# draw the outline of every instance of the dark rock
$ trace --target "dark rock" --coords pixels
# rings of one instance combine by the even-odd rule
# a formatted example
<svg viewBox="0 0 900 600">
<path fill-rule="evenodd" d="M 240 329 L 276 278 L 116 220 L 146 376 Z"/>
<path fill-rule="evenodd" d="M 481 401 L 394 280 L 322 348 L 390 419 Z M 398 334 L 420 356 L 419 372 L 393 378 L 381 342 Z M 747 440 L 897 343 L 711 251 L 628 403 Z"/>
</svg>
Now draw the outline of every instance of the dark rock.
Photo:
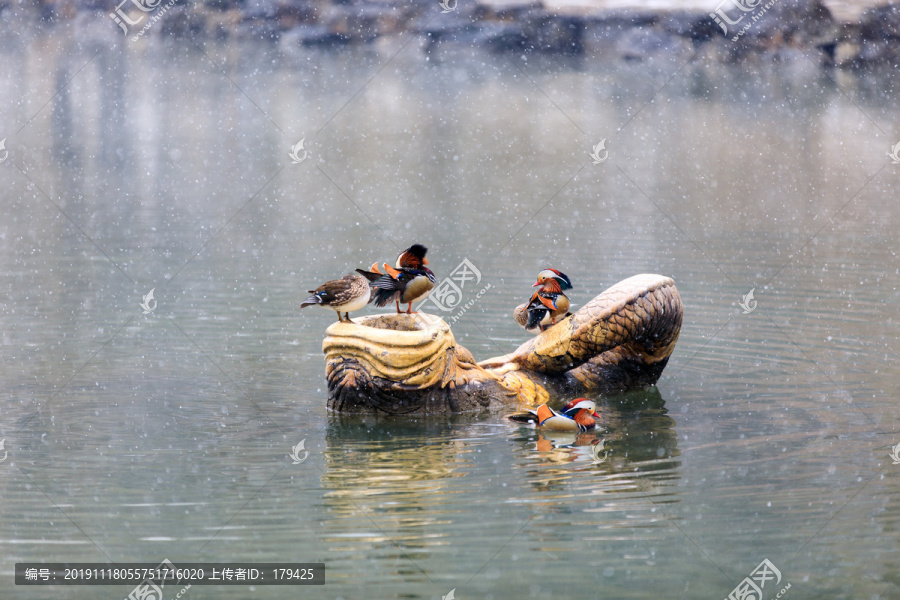
<svg viewBox="0 0 900 600">
<path fill-rule="evenodd" d="M 540 0 L 518 0 L 522 3 L 498 8 L 467 0 L 446 0 L 448 12 L 435 0 L 179 0 L 158 26 L 163 35 L 204 35 L 222 40 L 232 35 L 244 38 L 277 40 L 287 31 L 285 45 L 338 47 L 351 43 L 369 43 L 380 37 L 411 32 L 423 34 L 427 53 L 439 44 L 487 48 L 496 52 L 529 52 L 560 55 L 616 55 L 627 60 L 641 60 L 696 51 L 702 61 L 727 64 L 744 61 L 773 62 L 790 67 L 812 57 L 814 63 L 829 66 L 850 67 L 900 64 L 900 0 L 865 10 L 858 24 L 838 24 L 822 0 L 716 0 L 709 13 L 690 10 L 615 9 L 587 15 L 558 14 L 544 8 Z M 37 0 L 29 4 L 31 14 L 49 23 L 67 22 L 81 14 L 106 14 L 121 0 Z M 24 4 L 19 0 L 0 0 L 0 11 Z"/>
<path fill-rule="evenodd" d="M 889 4 L 871 8 L 865 11 L 860 20 L 860 36 L 862 40 L 900 40 L 900 4 Z"/>
<path fill-rule="evenodd" d="M 895 40 L 885 39 L 878 40 L 870 39 L 861 40 L 859 53 L 856 60 L 855 66 L 864 66 L 866 67 L 878 65 L 892 66 L 896 69 L 900 64 L 900 45 Z"/>
<path fill-rule="evenodd" d="M 677 57 L 692 52 L 692 46 L 689 40 L 669 32 L 654 28 L 634 28 L 620 37 L 615 46 L 616 53 L 621 58 L 628 60 L 643 60 L 659 54 Z"/>
<path fill-rule="evenodd" d="M 584 19 L 584 30 L 582 34 L 582 43 L 587 53 L 602 54 L 613 51 L 615 43 L 624 35 L 636 28 L 653 26 L 658 20 L 658 16 L 644 11 L 624 10 L 607 11 L 602 15 L 591 16 Z"/>
<path fill-rule="evenodd" d="M 282 29 L 274 19 L 259 19 L 255 20 L 244 21 L 238 24 L 234 31 L 235 36 L 242 39 L 263 40 L 268 40 L 272 41 L 279 40 L 283 33 Z"/>
<path fill-rule="evenodd" d="M 537 11 L 543 12 L 543 5 L 539 2 L 531 2 L 518 5 L 512 5 L 495 10 L 484 15 L 484 19 L 508 22 L 517 22 Z"/>
<path fill-rule="evenodd" d="M 370 42 L 377 38 L 377 26 L 378 16 L 373 10 L 366 10 L 362 7 L 348 4 L 332 7 L 332 15 L 327 20 L 326 24 L 329 31 L 351 41 L 360 42 Z"/>
<path fill-rule="evenodd" d="M 86 10 L 91 11 L 100 11 L 107 12 L 113 10 L 118 3 L 110 4 L 110 2 L 106 0 L 78 0 L 74 3 L 76 8 L 82 11 Z"/>
<path fill-rule="evenodd" d="M 282 29 L 287 30 L 299 24 L 312 24 L 317 22 L 318 18 L 318 12 L 316 7 L 310 4 L 304 3 L 296 3 L 280 2 L 275 9 L 275 17 Z"/>
<path fill-rule="evenodd" d="M 655 25 L 659 20 L 659 15 L 648 12 L 644 10 L 628 9 L 619 9 L 606 12 L 601 15 L 597 15 L 585 18 L 585 25 L 590 28 L 600 30 L 605 29 L 613 31 L 623 32 L 638 27 L 643 27 Z"/>
<path fill-rule="evenodd" d="M 760 40 L 771 40 L 777 43 L 783 43 L 815 45 L 827 41 L 836 42 L 839 29 L 828 9 L 820 0 L 727 0 L 720 6 L 737 24 L 727 24 L 728 31 L 725 37 L 759 46 Z M 736 8 L 739 1 L 745 6 L 753 8 L 745 12 Z M 762 45 L 769 47 L 768 43 Z"/>
<path fill-rule="evenodd" d="M 416 30 L 425 36 L 426 42 L 424 49 L 426 54 L 432 53 L 440 46 L 466 45 L 471 46 L 486 43 L 490 36 L 490 31 L 494 24 L 490 23 L 477 23 L 472 19 L 455 11 L 450 13 L 440 14 L 436 17 L 421 18 Z"/>
<path fill-rule="evenodd" d="M 522 50 L 527 48 L 529 40 L 521 24 L 516 23 L 496 22 L 489 22 L 480 26 L 474 37 L 474 43 L 487 47 L 495 52 L 502 52 Z"/>
<path fill-rule="evenodd" d="M 474 20 L 461 15 L 454 16 L 444 15 L 431 21 L 422 31 L 428 36 L 429 44 L 426 49 L 429 53 L 438 44 L 453 44 L 482 46 L 496 52 L 523 51 L 553 54 L 580 54 L 583 50 L 582 37 L 584 30 L 583 20 L 579 17 L 554 15 L 540 10 L 529 9 L 509 10 L 492 15 L 504 17 L 484 20 Z M 514 13 L 516 20 L 509 19 Z"/>
<path fill-rule="evenodd" d="M 245 3 L 243 0 L 205 0 L 204 5 L 209 8 L 214 10 L 225 11 L 242 8 Z"/>
<path fill-rule="evenodd" d="M 293 44 L 305 47 L 323 47 L 327 48 L 340 47 L 350 43 L 352 41 L 350 37 L 332 30 L 328 27 L 324 25 L 300 25 L 283 34 L 282 39 L 282 43 L 289 45 Z"/>
<path fill-rule="evenodd" d="M 524 18 L 524 31 L 528 39 L 528 43 L 536 52 L 573 55 L 580 54 L 584 51 L 583 39 L 585 24 L 583 18 L 572 16 L 564 16 L 533 12 Z"/>
<path fill-rule="evenodd" d="M 205 20 L 202 14 L 193 10 L 189 5 L 177 4 L 169 8 L 164 18 L 159 21 L 161 35 L 167 36 L 184 37 L 192 37 L 202 33 L 205 29 Z"/>
<path fill-rule="evenodd" d="M 658 22 L 659 28 L 663 31 L 691 40 L 696 43 L 702 43 L 721 35 L 721 30 L 710 17 L 707 13 L 701 13 L 686 11 L 673 11 L 661 15 Z"/>
<path fill-rule="evenodd" d="M 356 42 L 369 42 L 381 36 L 401 33 L 409 30 L 419 12 L 413 7 L 401 4 L 375 3 L 364 3 L 341 7 L 340 11 L 332 14 L 327 24 L 331 30 L 339 33 Z"/>
<path fill-rule="evenodd" d="M 276 0 L 254 0 L 245 4 L 240 9 L 245 20 L 256 20 L 275 19 L 278 8 L 278 4 Z"/>
<path fill-rule="evenodd" d="M 478 4 L 462 2 L 457 2 L 456 9 L 446 13 L 434 11 L 440 7 L 436 0 L 432 0 L 426 7 L 415 6 L 411 9 L 416 13 L 411 26 L 412 31 L 427 33 L 437 31 L 458 30 L 476 23 L 490 22 L 494 17 L 489 8 Z M 450 5 L 454 5 L 451 0 Z"/>
</svg>

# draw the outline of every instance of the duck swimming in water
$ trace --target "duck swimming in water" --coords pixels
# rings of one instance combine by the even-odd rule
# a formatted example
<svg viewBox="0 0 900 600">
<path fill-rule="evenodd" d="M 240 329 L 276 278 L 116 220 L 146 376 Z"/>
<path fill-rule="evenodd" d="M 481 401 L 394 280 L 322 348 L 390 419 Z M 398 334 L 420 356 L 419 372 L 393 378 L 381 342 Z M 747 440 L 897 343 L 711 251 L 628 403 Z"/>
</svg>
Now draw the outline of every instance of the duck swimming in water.
<svg viewBox="0 0 900 600">
<path fill-rule="evenodd" d="M 572 432 L 584 432 L 594 429 L 597 424 L 595 419 L 601 416 L 597 414 L 595 403 L 585 398 L 578 398 L 567 404 L 561 412 L 555 411 L 546 404 L 542 404 L 537 409 L 524 411 L 507 415 L 508 419 L 516 422 L 528 424 L 549 431 Z"/>
</svg>

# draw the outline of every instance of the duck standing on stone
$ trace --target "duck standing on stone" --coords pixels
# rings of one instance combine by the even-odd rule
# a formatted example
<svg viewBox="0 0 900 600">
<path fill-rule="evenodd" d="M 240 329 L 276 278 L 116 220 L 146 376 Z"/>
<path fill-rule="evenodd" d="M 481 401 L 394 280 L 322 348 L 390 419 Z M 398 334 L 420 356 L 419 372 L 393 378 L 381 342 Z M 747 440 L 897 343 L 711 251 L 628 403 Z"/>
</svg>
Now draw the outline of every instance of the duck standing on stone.
<svg viewBox="0 0 900 600">
<path fill-rule="evenodd" d="M 595 419 L 601 416 L 597 414 L 595 403 L 585 398 L 578 398 L 567 404 L 561 412 L 555 411 L 546 404 L 542 404 L 534 410 L 528 410 L 507 415 L 508 419 L 516 422 L 528 424 L 548 431 L 571 432 L 584 432 L 594 429 L 597 424 Z"/>
<path fill-rule="evenodd" d="M 412 303 L 426 298 L 435 287 L 435 274 L 427 267 L 428 263 L 426 256 L 427 248 L 420 244 L 414 244 L 399 254 L 395 269 L 385 263 L 382 265 L 384 272 L 379 269 L 377 263 L 373 264 L 370 271 L 359 269 L 355 270 L 367 279 L 373 289 L 372 300 L 376 306 L 383 307 L 392 302 L 396 303 L 397 313 L 401 314 L 400 303 L 408 304 L 406 314 L 413 314 L 411 307 Z"/>
<path fill-rule="evenodd" d="M 353 323 L 349 317 L 349 312 L 361 309 L 370 302 L 371 290 L 368 278 L 358 274 L 348 274 L 340 279 L 328 281 L 313 290 L 308 291 L 312 295 L 301 304 L 300 308 L 315 305 L 328 309 L 337 311 L 339 322 L 345 322 L 340 313 L 343 312 L 346 317 L 346 322 Z"/>
<path fill-rule="evenodd" d="M 528 303 L 520 305 L 514 310 L 514 317 L 517 322 L 530 333 L 538 333 L 556 324 L 556 320 L 569 316 L 568 310 L 570 306 L 570 301 L 563 291 L 573 288 L 571 281 L 565 274 L 555 269 L 545 269 L 540 272 L 534 287 L 540 286 L 539 290 L 535 291 Z"/>
</svg>

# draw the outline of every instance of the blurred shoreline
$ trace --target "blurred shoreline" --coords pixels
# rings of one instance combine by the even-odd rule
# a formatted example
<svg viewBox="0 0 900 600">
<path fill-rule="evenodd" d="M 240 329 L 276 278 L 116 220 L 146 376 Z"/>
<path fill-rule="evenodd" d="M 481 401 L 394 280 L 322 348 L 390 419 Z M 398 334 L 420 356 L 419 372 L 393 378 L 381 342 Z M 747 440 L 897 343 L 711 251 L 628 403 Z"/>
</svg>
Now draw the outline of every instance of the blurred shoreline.
<svg viewBox="0 0 900 600">
<path fill-rule="evenodd" d="M 338 48 L 411 33 L 424 36 L 426 53 L 463 46 L 502 52 L 596 56 L 611 60 L 651 60 L 657 56 L 688 59 L 698 53 L 702 59 L 725 64 L 772 61 L 812 61 L 818 65 L 844 68 L 895 67 L 900 63 L 900 4 L 875 5 L 873 1 L 851 2 L 808 0 L 689 0 L 674 5 L 666 0 L 550 0 L 546 3 L 509 0 L 428 0 L 398 1 L 360 0 L 336 1 L 292 0 L 202 0 L 194 2 L 153 0 L 44 0 L 26 6 L 11 0 L 0 0 L 0 21 L 16 24 L 39 23 L 47 27 L 73 25 L 76 29 L 86 20 L 108 19 L 110 33 L 132 43 L 152 36 L 212 39 L 246 38 L 271 40 L 285 46 Z"/>
</svg>

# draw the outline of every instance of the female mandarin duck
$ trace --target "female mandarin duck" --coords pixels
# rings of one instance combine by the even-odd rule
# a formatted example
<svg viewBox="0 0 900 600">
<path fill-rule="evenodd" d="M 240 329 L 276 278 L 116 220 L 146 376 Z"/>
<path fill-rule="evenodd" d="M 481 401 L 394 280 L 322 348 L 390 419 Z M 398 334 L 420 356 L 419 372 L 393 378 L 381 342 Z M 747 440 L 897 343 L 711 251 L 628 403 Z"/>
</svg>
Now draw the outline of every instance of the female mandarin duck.
<svg viewBox="0 0 900 600">
<path fill-rule="evenodd" d="M 596 411 L 596 406 L 594 402 L 584 398 L 578 398 L 567 404 L 561 412 L 557 412 L 545 404 L 540 405 L 537 409 L 511 414 L 506 417 L 515 422 L 531 424 L 544 430 L 564 432 L 585 432 L 595 428 L 597 424 L 595 418 L 601 417 Z"/>
<path fill-rule="evenodd" d="M 556 320 L 568 316 L 569 300 L 563 291 L 573 288 L 571 281 L 565 274 L 555 269 L 545 269 L 538 274 L 537 282 L 532 287 L 541 287 L 532 296 L 528 303 L 517 307 L 514 312 L 514 319 L 529 332 L 536 333 L 543 331 L 548 327 L 556 324 Z"/>
<path fill-rule="evenodd" d="M 371 295 L 371 290 L 368 279 L 360 275 L 348 274 L 338 280 L 328 281 L 314 290 L 308 291 L 312 295 L 301 304 L 300 308 L 313 305 L 337 311 L 340 322 L 344 322 L 341 312 L 345 314 L 348 323 L 353 323 L 349 317 L 349 312 L 359 310 L 369 303 Z"/>
<path fill-rule="evenodd" d="M 397 313 L 401 313 L 400 303 L 408 304 L 407 314 L 412 314 L 411 307 L 412 303 L 426 298 L 431 292 L 435 286 L 435 277 L 433 272 L 427 267 L 428 261 L 425 257 L 428 249 L 420 244 L 415 244 L 400 253 L 396 262 L 396 268 L 383 264 L 384 274 L 379 269 L 377 263 L 372 265 L 371 271 L 356 270 L 371 282 L 371 286 L 374 290 L 372 300 L 378 308 L 385 306 L 392 301 L 396 303 Z"/>
</svg>

